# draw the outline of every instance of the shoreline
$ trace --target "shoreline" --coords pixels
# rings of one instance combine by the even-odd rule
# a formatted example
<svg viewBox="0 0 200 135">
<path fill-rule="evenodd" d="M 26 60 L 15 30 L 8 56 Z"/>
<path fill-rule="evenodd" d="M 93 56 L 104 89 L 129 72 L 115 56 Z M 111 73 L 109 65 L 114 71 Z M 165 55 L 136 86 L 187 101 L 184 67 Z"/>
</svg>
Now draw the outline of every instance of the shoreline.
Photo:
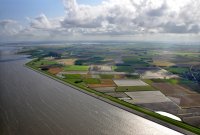
<svg viewBox="0 0 200 135">
<path fill-rule="evenodd" d="M 25 67 L 43 75 L 50 78 L 54 80 L 70 87 L 83 93 L 91 96 L 102 101 L 107 103 L 124 110 L 139 116 L 146 119 L 154 122 L 171 129 L 184 134 L 190 135 L 194 135 L 197 134 L 193 132 L 175 125 L 168 122 L 160 119 L 153 116 L 151 116 L 142 112 L 135 110 L 134 109 L 121 104 L 111 100 L 105 97 L 100 96 L 95 94 L 95 93 L 90 92 L 79 87 L 64 81 L 60 79 L 41 71 L 34 68 L 28 65 L 28 63 L 32 61 L 32 60 L 24 64 Z M 198 133 L 200 132 L 196 131 L 198 135 Z M 194 128 L 196 128 L 195 126 Z"/>
</svg>

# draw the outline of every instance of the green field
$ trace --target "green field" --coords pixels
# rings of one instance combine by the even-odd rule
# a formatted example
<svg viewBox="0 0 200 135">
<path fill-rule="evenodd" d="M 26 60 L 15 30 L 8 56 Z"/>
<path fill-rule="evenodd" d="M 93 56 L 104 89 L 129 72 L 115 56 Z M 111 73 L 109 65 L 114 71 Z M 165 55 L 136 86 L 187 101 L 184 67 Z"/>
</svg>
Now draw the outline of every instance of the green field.
<svg viewBox="0 0 200 135">
<path fill-rule="evenodd" d="M 79 74 L 66 74 L 64 75 L 66 79 L 82 79 L 82 76 Z"/>
<path fill-rule="evenodd" d="M 87 78 L 83 80 L 84 83 L 89 84 L 100 84 L 101 83 L 99 79 L 93 78 Z"/>
<path fill-rule="evenodd" d="M 145 79 L 141 80 L 148 84 L 150 85 L 154 82 L 150 79 Z"/>
<path fill-rule="evenodd" d="M 113 66 L 112 69 L 117 72 L 134 72 L 134 68 L 131 66 Z"/>
<path fill-rule="evenodd" d="M 118 92 L 123 92 L 136 91 L 151 91 L 156 90 L 156 89 L 150 86 L 119 86 L 121 87 L 117 87 L 116 90 Z"/>
<path fill-rule="evenodd" d="M 179 84 L 189 88 L 190 89 L 191 89 L 195 91 L 199 91 L 200 85 L 199 84 L 189 80 L 184 79 L 180 79 L 179 82 Z"/>
<path fill-rule="evenodd" d="M 133 65 L 131 66 L 135 68 L 144 67 L 142 68 L 147 67 L 150 65 L 142 60 L 144 59 L 138 58 L 140 57 L 130 56 L 126 56 L 128 57 L 124 57 L 123 60 L 125 64 L 128 64 Z"/>
<path fill-rule="evenodd" d="M 71 66 L 66 66 L 64 67 L 64 71 L 88 71 L 89 67 L 90 66 L 85 66 L 73 65 L 69 65 Z"/>
<path fill-rule="evenodd" d="M 50 65 L 59 64 L 57 62 L 48 60 L 40 59 L 42 60 L 34 60 L 31 64 L 36 67 L 45 66 Z"/>
<path fill-rule="evenodd" d="M 172 73 L 177 74 L 182 74 L 189 71 L 189 68 L 183 67 L 167 67 L 169 68 L 164 68 L 167 70 Z"/>
</svg>

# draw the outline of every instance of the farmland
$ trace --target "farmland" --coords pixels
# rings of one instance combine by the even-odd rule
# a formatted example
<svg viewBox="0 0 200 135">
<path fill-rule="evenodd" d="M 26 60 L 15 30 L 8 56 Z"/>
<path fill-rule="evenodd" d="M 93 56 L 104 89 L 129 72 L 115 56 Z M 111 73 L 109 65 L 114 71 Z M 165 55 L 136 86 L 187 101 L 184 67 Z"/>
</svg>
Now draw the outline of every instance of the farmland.
<svg viewBox="0 0 200 135">
<path fill-rule="evenodd" d="M 182 94 L 196 93 L 192 91 L 190 91 L 187 89 L 179 85 L 175 85 L 167 83 L 154 83 L 153 86 L 156 87 L 156 88 L 161 90 L 163 94 L 164 93 L 166 95 L 174 95 L 175 93 L 175 95 L 179 94 L 184 95 Z"/>
<path fill-rule="evenodd" d="M 88 66 L 84 66 L 72 65 L 68 65 L 70 66 L 65 66 L 64 69 L 64 71 L 87 71 L 89 67 Z"/>
<path fill-rule="evenodd" d="M 149 92 L 145 91 L 146 92 L 142 91 L 138 91 L 140 92 L 126 92 L 126 94 L 130 96 L 133 100 L 134 103 L 139 103 L 137 104 L 146 103 L 155 103 L 166 102 L 170 102 L 170 100 L 169 99 L 165 97 L 165 95 L 158 91 L 147 91 Z"/>
<path fill-rule="evenodd" d="M 48 72 L 52 74 L 57 74 L 63 70 L 62 68 L 58 67 L 52 67 L 54 68 L 49 68 Z"/>
<path fill-rule="evenodd" d="M 184 46 L 180 47 L 176 47 L 172 50 L 167 46 L 164 48 L 158 45 L 151 46 L 139 45 L 115 45 L 115 47 L 108 44 L 99 46 L 91 44 L 81 45 L 75 44 L 77 45 L 65 45 L 58 47 L 53 46 L 43 47 L 41 46 L 37 47 L 31 51 L 26 53 L 31 55 L 34 60 L 29 63 L 29 66 L 35 69 L 40 70 L 46 73 L 57 77 L 69 83 L 84 89 L 99 92 L 105 96 L 110 96 L 131 104 L 141 106 L 153 111 L 162 111 L 170 113 L 179 117 L 185 122 L 195 126 L 196 120 L 192 119 L 194 117 L 200 116 L 198 115 L 199 109 L 192 109 L 196 107 L 200 107 L 199 95 L 200 89 L 199 82 L 200 76 L 199 78 L 200 65 L 198 65 L 200 57 L 199 53 L 197 51 L 199 48 L 195 46 L 194 48 L 189 50 L 190 52 L 184 52 L 184 50 L 189 48 Z M 189 116 L 184 113 L 190 111 L 191 115 Z M 42 50 L 43 53 L 41 53 L 37 50 Z"/>
<path fill-rule="evenodd" d="M 58 63 L 54 61 L 48 60 L 42 59 L 44 60 L 37 60 L 32 64 L 36 67 L 46 66 L 53 65 L 58 64 Z"/>
<path fill-rule="evenodd" d="M 130 91 L 155 91 L 156 89 L 150 86 L 119 86 L 121 87 L 117 87 L 116 91 L 121 91 L 125 92 Z"/>
<path fill-rule="evenodd" d="M 59 63 L 61 64 L 68 65 L 74 65 L 74 64 L 76 60 L 77 59 L 59 59 L 55 61 Z"/>
<path fill-rule="evenodd" d="M 188 72 L 189 72 L 189 68 L 185 67 L 167 67 L 169 68 L 164 68 L 166 69 L 172 73 L 177 74 L 182 74 Z"/>
<path fill-rule="evenodd" d="M 134 72 L 134 68 L 131 66 L 115 66 L 113 67 L 114 71 L 121 72 Z"/>
<path fill-rule="evenodd" d="M 176 64 L 166 61 L 153 61 L 153 64 L 160 67 L 167 67 L 175 65 Z"/>
<path fill-rule="evenodd" d="M 118 86 L 146 86 L 149 85 L 144 82 L 140 80 L 136 79 L 128 80 L 129 79 L 124 79 L 122 80 L 114 80 L 114 81 L 117 85 Z"/>
</svg>

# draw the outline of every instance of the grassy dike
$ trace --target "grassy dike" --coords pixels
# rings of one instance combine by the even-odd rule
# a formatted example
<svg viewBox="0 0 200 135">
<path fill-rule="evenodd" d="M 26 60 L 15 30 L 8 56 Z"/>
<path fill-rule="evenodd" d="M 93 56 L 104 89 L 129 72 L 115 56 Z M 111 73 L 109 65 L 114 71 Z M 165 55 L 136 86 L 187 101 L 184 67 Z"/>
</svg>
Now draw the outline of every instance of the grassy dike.
<svg viewBox="0 0 200 135">
<path fill-rule="evenodd" d="M 47 72 L 43 71 L 42 71 L 36 67 L 32 66 L 32 64 L 31 63 L 35 61 L 31 61 L 27 63 L 24 65 L 29 68 L 40 73 L 49 77 L 53 79 L 69 86 L 80 91 L 85 93 L 102 100 L 113 105 L 121 108 L 125 110 L 140 116 L 155 122 L 170 128 L 185 134 L 200 134 L 200 128 L 195 127 L 183 122 L 177 121 L 168 117 L 164 116 L 161 115 L 154 112 L 138 106 L 124 101 L 119 99 L 94 90 L 74 83 L 58 77 Z"/>
</svg>

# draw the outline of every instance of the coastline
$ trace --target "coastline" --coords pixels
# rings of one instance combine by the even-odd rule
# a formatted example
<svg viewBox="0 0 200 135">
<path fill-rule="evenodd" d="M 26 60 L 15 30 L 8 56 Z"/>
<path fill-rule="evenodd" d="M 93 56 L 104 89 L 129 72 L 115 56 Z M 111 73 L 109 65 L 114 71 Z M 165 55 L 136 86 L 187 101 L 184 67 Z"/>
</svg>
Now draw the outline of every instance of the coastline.
<svg viewBox="0 0 200 135">
<path fill-rule="evenodd" d="M 182 129 L 181 125 L 175 125 L 174 123 L 167 122 L 166 119 L 170 120 L 171 121 L 178 122 L 170 118 L 168 118 L 164 116 L 157 114 L 153 112 L 151 112 L 155 114 L 160 117 L 152 116 L 141 111 L 135 110 L 134 108 L 128 107 L 122 104 L 123 103 L 116 102 L 117 100 L 120 101 L 122 100 L 116 99 L 116 101 L 114 101 L 110 99 L 96 94 L 87 90 L 80 88 L 79 87 L 64 81 L 60 79 L 55 76 L 51 75 L 41 71 L 34 68 L 27 64 L 30 62 L 28 62 L 24 64 L 24 66 L 32 70 L 48 77 L 63 84 L 73 88 L 81 92 L 91 96 L 95 98 L 110 104 L 119 108 L 125 110 L 129 112 L 137 115 L 144 118 L 159 124 L 174 130 L 184 134 L 192 135 L 194 134 L 198 134 L 200 133 L 200 129 L 189 125 L 181 122 L 182 124 L 182 125 L 186 125 L 191 127 L 197 130 L 193 131 L 189 129 L 183 128 Z M 150 110 L 145 109 L 145 110 L 150 111 Z M 124 102 L 126 101 L 121 101 Z M 133 106 L 135 106 L 134 104 Z M 138 105 L 137 107 L 139 107 Z M 164 119 L 161 119 L 162 118 Z"/>
</svg>

